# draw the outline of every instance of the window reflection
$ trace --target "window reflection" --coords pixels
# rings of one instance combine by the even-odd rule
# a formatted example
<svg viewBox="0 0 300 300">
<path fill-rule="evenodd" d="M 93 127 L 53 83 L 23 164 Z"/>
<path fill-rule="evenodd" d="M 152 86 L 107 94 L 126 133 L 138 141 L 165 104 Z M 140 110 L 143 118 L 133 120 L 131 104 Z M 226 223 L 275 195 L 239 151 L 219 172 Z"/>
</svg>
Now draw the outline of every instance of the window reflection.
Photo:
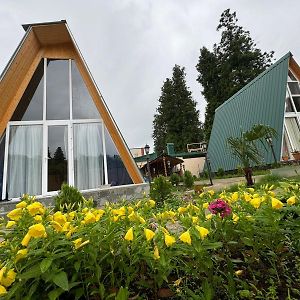
<svg viewBox="0 0 300 300">
<path fill-rule="evenodd" d="M 68 183 L 68 159 L 67 142 L 68 144 L 67 126 L 50 126 L 48 129 L 48 191 L 55 191 L 60 190 L 62 183 Z"/>
<path fill-rule="evenodd" d="M 43 85 L 44 79 L 43 81 L 44 75 L 44 63 L 43 65 L 44 59 L 39 64 L 35 72 L 20 101 L 10 121 L 24 121 L 43 120 L 43 89 L 44 83 Z"/>
<path fill-rule="evenodd" d="M 70 119 L 69 89 L 69 60 L 47 60 L 47 76 L 46 80 L 47 98 L 47 120 L 63 120 Z"/>
<path fill-rule="evenodd" d="M 113 186 L 128 184 L 133 184 L 132 180 L 129 175 L 125 166 L 124 165 L 122 160 L 117 149 L 106 128 L 105 129 L 105 141 L 107 161 L 108 183 Z"/>
<path fill-rule="evenodd" d="M 73 109 L 73 119 L 99 119 L 99 114 L 97 109 L 80 74 L 75 62 L 72 59 L 72 91 L 73 103 L 72 101 Z"/>
</svg>

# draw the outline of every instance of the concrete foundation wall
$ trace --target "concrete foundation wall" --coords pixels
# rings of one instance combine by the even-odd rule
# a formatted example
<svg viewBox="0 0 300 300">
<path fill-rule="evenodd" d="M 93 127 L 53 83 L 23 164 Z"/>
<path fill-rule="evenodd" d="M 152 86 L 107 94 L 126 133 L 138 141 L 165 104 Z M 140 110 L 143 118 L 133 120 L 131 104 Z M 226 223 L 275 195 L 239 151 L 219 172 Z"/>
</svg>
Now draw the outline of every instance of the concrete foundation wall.
<svg viewBox="0 0 300 300">
<path fill-rule="evenodd" d="M 97 207 L 102 207 L 107 202 L 111 202 L 115 203 L 116 202 L 124 199 L 130 201 L 144 197 L 144 193 L 149 194 L 149 183 L 143 183 L 141 184 L 136 184 L 117 186 L 91 190 L 82 192 L 83 196 L 87 199 L 92 197 Z M 13 200 L 9 201 L 0 201 L 0 215 L 6 215 L 10 211 L 15 208 L 15 205 L 21 200 Z M 37 197 L 37 201 L 41 202 L 46 206 L 54 206 L 54 200 L 53 200 L 55 196 L 49 196 L 47 197 Z"/>
</svg>

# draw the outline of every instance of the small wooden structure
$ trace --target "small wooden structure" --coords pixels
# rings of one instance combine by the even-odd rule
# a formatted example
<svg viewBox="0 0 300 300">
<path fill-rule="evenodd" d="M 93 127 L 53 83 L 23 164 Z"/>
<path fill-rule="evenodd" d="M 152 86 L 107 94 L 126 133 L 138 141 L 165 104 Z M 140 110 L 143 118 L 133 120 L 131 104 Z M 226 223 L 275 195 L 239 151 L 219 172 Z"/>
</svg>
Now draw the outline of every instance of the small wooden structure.
<svg viewBox="0 0 300 300">
<path fill-rule="evenodd" d="M 173 172 L 174 167 L 184 162 L 183 160 L 176 157 L 173 157 L 166 154 L 161 154 L 161 155 L 154 159 L 150 161 L 149 162 L 151 177 L 152 178 L 154 178 L 160 175 L 166 176 L 170 176 Z M 148 174 L 147 163 L 141 168 L 141 169 L 143 173 L 147 175 Z M 180 170 L 182 169 L 181 167 Z"/>
</svg>

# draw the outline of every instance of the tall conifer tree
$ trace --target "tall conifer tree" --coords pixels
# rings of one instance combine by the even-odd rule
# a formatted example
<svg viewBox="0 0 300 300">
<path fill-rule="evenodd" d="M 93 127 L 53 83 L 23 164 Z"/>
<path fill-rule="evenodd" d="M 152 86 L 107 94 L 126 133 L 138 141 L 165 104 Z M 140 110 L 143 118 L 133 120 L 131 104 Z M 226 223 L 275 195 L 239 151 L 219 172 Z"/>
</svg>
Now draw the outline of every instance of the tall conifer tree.
<svg viewBox="0 0 300 300">
<path fill-rule="evenodd" d="M 186 84 L 184 68 L 177 65 L 173 69 L 173 74 L 172 79 L 167 78 L 163 85 L 158 107 L 157 112 L 154 116 L 153 127 L 153 135 L 155 151 L 160 154 L 166 150 L 166 143 L 174 143 L 175 149 L 177 151 L 186 151 L 186 144 L 202 141 L 203 136 L 202 132 L 201 123 L 199 120 L 199 112 L 196 108 L 196 102 L 192 99 L 192 94 Z"/>
<path fill-rule="evenodd" d="M 270 53 L 264 52 L 257 48 L 255 43 L 250 36 L 249 31 L 245 31 L 242 27 L 237 25 L 238 20 L 235 12 L 231 13 L 229 8 L 221 14 L 220 22 L 216 31 L 221 31 L 221 40 L 219 44 L 214 44 L 213 51 L 209 51 L 206 47 L 200 48 L 200 54 L 199 61 L 196 67 L 199 73 L 197 81 L 202 85 L 203 89 L 202 93 L 207 101 L 207 105 L 205 115 L 205 122 L 204 126 L 205 136 L 208 141 L 214 118 L 215 109 L 219 106 L 267 68 L 272 62 L 274 52 L 272 50 Z"/>
</svg>

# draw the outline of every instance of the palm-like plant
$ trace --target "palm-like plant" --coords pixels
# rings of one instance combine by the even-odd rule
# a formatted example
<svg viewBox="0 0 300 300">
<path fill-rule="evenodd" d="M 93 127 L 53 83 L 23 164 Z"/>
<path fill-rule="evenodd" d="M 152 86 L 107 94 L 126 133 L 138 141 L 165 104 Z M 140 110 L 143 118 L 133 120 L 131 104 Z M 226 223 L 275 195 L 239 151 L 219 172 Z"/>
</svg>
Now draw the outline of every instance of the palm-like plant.
<svg viewBox="0 0 300 300">
<path fill-rule="evenodd" d="M 267 125 L 255 124 L 251 129 L 245 132 L 241 132 L 240 137 L 228 137 L 227 141 L 231 149 L 232 154 L 240 160 L 243 166 L 245 177 L 247 181 L 247 186 L 253 186 L 252 170 L 251 163 L 259 164 L 263 156 L 260 152 L 257 146 L 257 142 L 260 142 L 264 147 L 267 151 L 266 142 L 266 138 L 277 137 L 277 133 L 275 129 Z"/>
</svg>

